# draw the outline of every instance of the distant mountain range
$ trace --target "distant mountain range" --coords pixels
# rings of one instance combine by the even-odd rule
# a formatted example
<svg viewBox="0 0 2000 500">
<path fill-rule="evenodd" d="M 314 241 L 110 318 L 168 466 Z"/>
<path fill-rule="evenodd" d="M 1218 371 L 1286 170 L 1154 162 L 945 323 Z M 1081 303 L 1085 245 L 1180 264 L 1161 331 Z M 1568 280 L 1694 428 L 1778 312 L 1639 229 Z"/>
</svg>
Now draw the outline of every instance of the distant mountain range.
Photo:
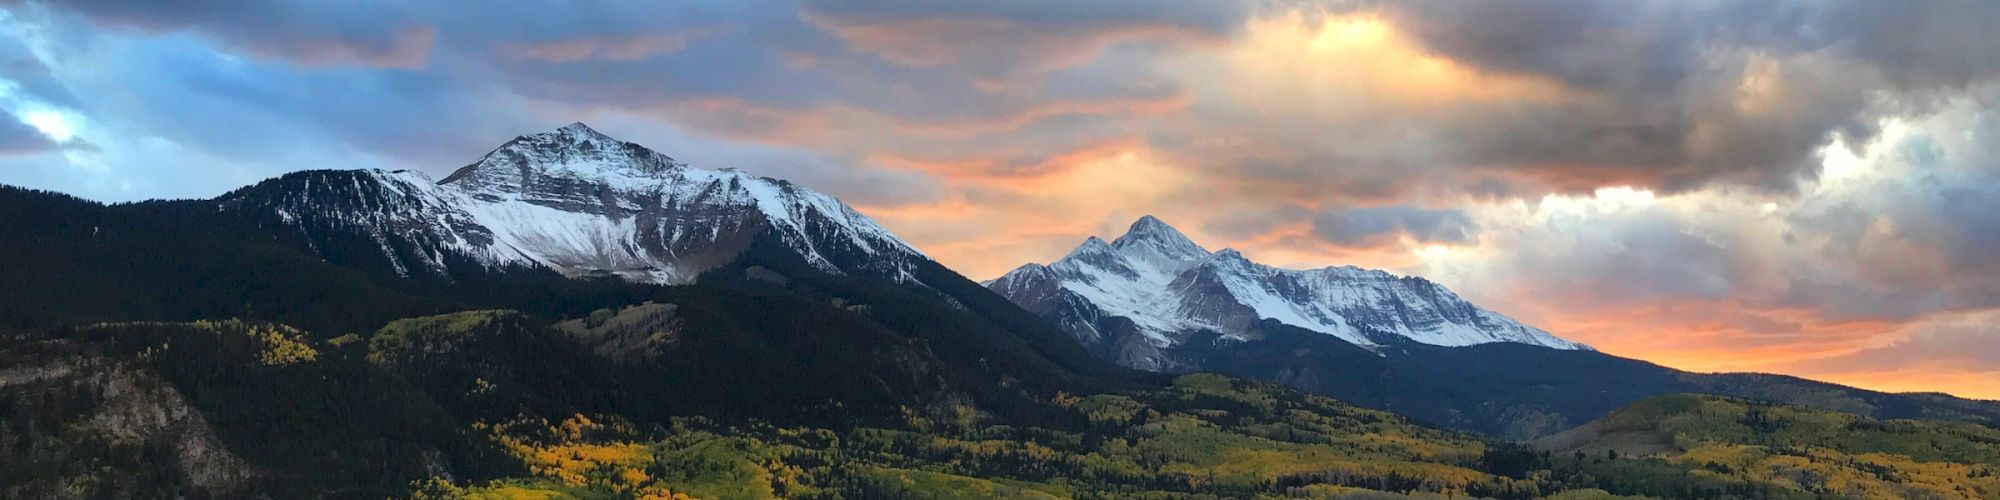
<svg viewBox="0 0 2000 500">
<path fill-rule="evenodd" d="M 1233 249 L 1210 252 L 1158 218 L 1146 216 L 1136 220 L 1125 234 L 1108 243 L 1093 235 L 1063 258 L 1049 265 L 1028 264 L 983 284 L 1037 314 L 1049 319 L 1102 356 L 1131 367 L 1159 371 L 1201 366 L 1200 360 L 1187 357 L 1212 346 L 1187 346 L 1190 339 L 1201 333 L 1215 333 L 1214 343 L 1257 341 L 1255 326 L 1265 320 L 1324 334 L 1373 351 L 1396 342 L 1457 346 L 1507 342 L 1570 350 L 1589 348 L 1471 304 L 1433 281 L 1347 266 L 1305 270 L 1283 269 L 1252 262 Z"/>
</svg>

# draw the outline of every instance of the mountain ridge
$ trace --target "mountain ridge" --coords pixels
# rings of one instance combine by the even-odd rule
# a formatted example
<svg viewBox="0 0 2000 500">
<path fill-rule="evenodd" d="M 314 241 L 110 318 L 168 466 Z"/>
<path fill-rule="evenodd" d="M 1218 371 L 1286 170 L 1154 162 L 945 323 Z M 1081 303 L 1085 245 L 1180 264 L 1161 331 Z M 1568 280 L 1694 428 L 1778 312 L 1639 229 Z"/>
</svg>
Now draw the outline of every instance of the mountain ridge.
<svg viewBox="0 0 2000 500">
<path fill-rule="evenodd" d="M 1432 281 L 1350 266 L 1297 270 L 1258 264 L 1230 247 L 1211 252 L 1157 217 L 1146 215 L 1132 223 L 1125 234 L 1109 242 L 1093 235 L 1053 264 L 1027 264 L 984 284 L 1054 321 L 1089 346 L 1117 345 L 1116 361 L 1137 368 L 1166 371 L 1189 364 L 1174 359 L 1174 351 L 1196 332 L 1213 331 L 1232 341 L 1248 340 L 1253 323 L 1266 318 L 1328 335 L 1365 348 L 1380 349 L 1386 344 L 1376 337 L 1384 333 L 1424 344 L 1458 346 L 1495 342 L 1514 342 L 1558 349 L 1585 350 L 1589 348 L 1474 305 Z"/>
<path fill-rule="evenodd" d="M 704 271 L 727 263 L 765 234 L 776 238 L 815 268 L 837 274 L 869 274 L 899 281 L 911 280 L 913 261 L 927 257 L 874 221 L 834 198 L 783 180 L 754 176 L 736 169 L 701 170 L 634 143 L 617 140 L 577 122 L 553 131 L 519 136 L 440 180 L 410 170 L 300 171 L 228 193 L 218 199 L 222 208 L 243 211 L 254 217 L 269 211 L 276 226 L 312 224 L 358 228 L 381 249 L 397 274 L 450 275 L 444 253 L 462 254 L 482 266 L 519 265 L 543 266 L 568 276 L 613 276 L 640 283 L 681 284 L 693 281 Z M 312 184 L 313 175 L 352 185 L 343 193 Z M 396 247 L 414 248 L 401 256 Z"/>
</svg>

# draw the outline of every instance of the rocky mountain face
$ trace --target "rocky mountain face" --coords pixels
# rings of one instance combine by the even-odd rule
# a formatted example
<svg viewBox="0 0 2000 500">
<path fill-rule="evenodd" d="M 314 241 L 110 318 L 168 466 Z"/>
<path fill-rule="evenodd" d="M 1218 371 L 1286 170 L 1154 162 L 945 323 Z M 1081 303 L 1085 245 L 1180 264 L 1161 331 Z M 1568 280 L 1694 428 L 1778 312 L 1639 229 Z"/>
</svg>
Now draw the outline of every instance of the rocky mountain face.
<svg viewBox="0 0 2000 500">
<path fill-rule="evenodd" d="M 0 481 L 0 496 L 11 498 L 50 498 L 75 495 L 74 485 L 85 484 L 114 496 L 143 496 L 144 492 L 162 488 L 177 488 L 207 496 L 242 496 L 257 472 L 241 458 L 230 452 L 203 415 L 156 372 L 102 355 L 74 353 L 49 353 L 47 348 L 35 350 L 36 357 L 18 356 L 17 352 L 0 353 L 0 358 L 17 357 L 0 370 L 0 406 L 16 416 L 0 426 L 0 435 L 8 436 L 0 448 L 16 464 L 61 464 L 57 471 L 26 481 L 14 481 L 19 474 L 0 473 L 11 481 Z M 150 451 L 130 466 L 116 459 L 116 445 Z M 119 474 L 121 466 L 151 469 L 145 474 Z M 9 463 L 0 469 L 27 468 Z M 50 409 L 37 414 L 24 408 Z"/>
<path fill-rule="evenodd" d="M 1028 264 L 986 283 L 993 290 L 1058 325 L 1101 356 L 1131 367 L 1157 371 L 1199 368 L 1201 360 L 1187 344 L 1199 334 L 1215 334 L 1214 343 L 1258 341 L 1258 323 L 1268 321 L 1324 334 L 1375 351 L 1386 345 L 1407 342 L 1441 346 L 1462 346 L 1505 342 L 1568 350 L 1590 349 L 1467 302 L 1449 290 L 1428 280 L 1347 266 L 1305 270 L 1282 269 L 1253 262 L 1231 248 L 1210 252 L 1158 218 L 1146 216 L 1133 223 L 1127 233 L 1110 242 L 1092 236 L 1064 258 L 1048 265 Z"/>
<path fill-rule="evenodd" d="M 812 268 L 838 275 L 860 275 L 908 282 L 922 254 L 871 220 L 832 197 L 785 181 L 754 176 L 740 171 L 697 169 L 639 145 L 613 139 L 578 122 L 550 132 L 520 136 L 439 181 L 413 171 L 310 171 L 291 174 L 233 192 L 216 200 L 220 209 L 266 218 L 268 225 L 294 230 L 324 254 L 344 251 L 321 246 L 362 247 L 361 255 L 343 255 L 345 259 L 382 262 L 402 276 L 449 276 L 457 265 L 484 268 L 512 266 L 545 267 L 569 276 L 614 276 L 635 282 L 671 284 L 691 283 L 700 273 L 730 262 L 762 240 L 784 247 Z M 329 238 L 346 238 L 344 244 L 321 244 Z"/>
</svg>

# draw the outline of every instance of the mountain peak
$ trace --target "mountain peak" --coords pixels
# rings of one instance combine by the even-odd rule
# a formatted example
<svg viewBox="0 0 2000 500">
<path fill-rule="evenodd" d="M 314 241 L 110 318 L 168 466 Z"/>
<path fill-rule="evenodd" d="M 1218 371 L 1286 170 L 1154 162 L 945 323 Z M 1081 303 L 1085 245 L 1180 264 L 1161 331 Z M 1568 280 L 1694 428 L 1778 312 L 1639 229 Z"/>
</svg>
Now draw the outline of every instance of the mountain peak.
<svg viewBox="0 0 2000 500">
<path fill-rule="evenodd" d="M 1118 238 L 1122 240 L 1128 237 L 1155 237 L 1187 239 L 1185 235 L 1175 228 L 1153 215 L 1144 215 L 1130 224 L 1124 237 Z"/>
<path fill-rule="evenodd" d="M 1174 270 L 1186 263 L 1197 261 L 1209 255 L 1208 251 L 1195 243 L 1180 231 L 1156 217 L 1147 214 L 1130 225 L 1126 233 L 1112 242 L 1111 246 L 1121 253 L 1161 269 Z"/>
<path fill-rule="evenodd" d="M 393 222 L 372 235 L 377 243 L 393 238 L 416 238 L 427 251 L 408 261 L 394 261 L 399 273 L 428 268 L 444 276 L 446 251 L 456 252 L 485 264 L 534 264 L 571 276 L 613 276 L 640 282 L 679 284 L 695 280 L 701 273 L 746 255 L 752 244 L 776 243 L 816 269 L 835 275 L 858 274 L 914 283 L 924 255 L 882 226 L 833 197 L 788 182 L 739 172 L 694 168 L 637 144 L 610 138 L 580 122 L 547 131 L 517 136 L 437 183 L 413 172 L 369 172 L 395 191 L 388 202 L 356 205 L 363 209 L 392 211 Z M 402 251 L 382 242 L 385 253 Z"/>
<path fill-rule="evenodd" d="M 1070 253 L 1066 258 L 1089 255 L 1114 253 L 1115 249 L 1108 243 L 1096 236 L 1090 236 L 1081 244 Z"/>
<path fill-rule="evenodd" d="M 1198 265 L 1210 267 L 1219 267 L 1242 270 L 1254 268 L 1256 264 L 1238 251 L 1232 248 L 1224 248 L 1210 255 L 1201 261 Z"/>
<path fill-rule="evenodd" d="M 620 147 L 626 144 L 624 141 L 614 138 L 596 130 L 581 122 L 572 122 L 553 131 L 534 135 L 551 136 L 563 139 L 563 142 L 572 144 L 587 143 L 599 144 L 603 147 Z"/>
<path fill-rule="evenodd" d="M 1159 218 L 1148 215 L 1135 220 L 1125 234 L 1108 243 L 1093 236 L 1052 266 L 1060 287 L 1075 296 L 1074 310 L 1058 320 L 1081 340 L 1102 341 L 1106 329 L 1127 328 L 1154 347 L 1170 348 L 1187 339 L 1192 332 L 1209 331 L 1236 337 L 1251 335 L 1248 325 L 1266 319 L 1333 336 L 1366 349 L 1381 346 L 1371 334 L 1395 335 L 1422 344 L 1458 346 L 1507 341 L 1560 349 L 1589 349 L 1539 329 L 1473 305 L 1433 282 L 1349 266 L 1301 270 L 1279 268 L 1257 263 L 1236 249 L 1226 247 L 1211 253 Z M 1000 280 L 995 289 L 1013 300 L 1045 305 L 1047 286 L 1021 287 L 1022 280 Z M 1130 319 L 1130 325 L 1082 323 L 1077 318 L 1110 318 Z M 1167 358 L 1153 357 L 1127 365 L 1156 370 Z"/>
<path fill-rule="evenodd" d="M 598 131 L 581 122 L 573 122 L 552 131 L 526 135 L 516 139 L 515 143 L 527 143 L 542 147 L 556 147 L 585 145 L 589 148 L 609 152 L 616 152 L 620 150 L 628 149 L 627 143 Z M 651 151 L 636 145 L 632 145 L 628 148 L 637 151 Z"/>
<path fill-rule="evenodd" d="M 511 191 L 531 189 L 541 179 L 562 179 L 580 183 L 626 185 L 634 183 L 633 179 L 656 179 L 682 168 L 686 165 L 650 149 L 605 135 L 580 122 L 574 122 L 551 131 L 522 135 L 500 146 L 472 164 L 460 169 L 440 182 L 469 189 Z"/>
</svg>

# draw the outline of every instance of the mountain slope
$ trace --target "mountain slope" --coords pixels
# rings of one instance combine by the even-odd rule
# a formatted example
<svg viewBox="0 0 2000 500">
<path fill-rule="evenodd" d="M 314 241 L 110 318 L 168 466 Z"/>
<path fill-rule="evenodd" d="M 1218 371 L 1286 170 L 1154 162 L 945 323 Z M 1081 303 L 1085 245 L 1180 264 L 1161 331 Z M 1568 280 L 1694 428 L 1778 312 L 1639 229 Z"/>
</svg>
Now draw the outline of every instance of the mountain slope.
<svg viewBox="0 0 2000 500">
<path fill-rule="evenodd" d="M 1409 341 L 1433 345 L 1460 346 L 1500 342 L 1519 343 L 1561 349 L 1589 348 L 1473 305 L 1432 281 L 1346 266 L 1307 270 L 1281 269 L 1252 262 L 1235 250 L 1208 251 L 1156 217 L 1146 216 L 1133 223 L 1127 233 L 1108 243 L 1093 236 L 1063 258 L 1049 265 L 1028 264 L 986 284 L 993 290 L 1056 323 L 1088 346 L 1129 367 L 1166 371 L 1199 363 L 1175 355 L 1194 334 L 1212 331 L 1228 341 L 1253 340 L 1252 327 L 1263 319 L 1325 334 L 1361 347 L 1379 348 L 1386 342 Z"/>
</svg>

